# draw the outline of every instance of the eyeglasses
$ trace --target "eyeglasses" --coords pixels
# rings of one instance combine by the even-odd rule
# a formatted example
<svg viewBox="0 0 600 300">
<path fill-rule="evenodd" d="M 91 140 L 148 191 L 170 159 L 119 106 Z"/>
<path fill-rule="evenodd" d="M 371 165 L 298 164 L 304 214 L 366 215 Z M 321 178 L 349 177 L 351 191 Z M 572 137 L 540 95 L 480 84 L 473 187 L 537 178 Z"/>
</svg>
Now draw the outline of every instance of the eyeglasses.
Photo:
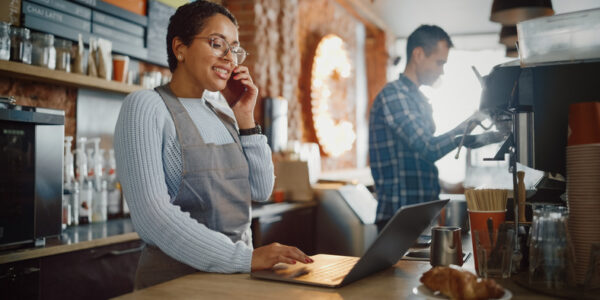
<svg viewBox="0 0 600 300">
<path fill-rule="evenodd" d="M 243 63 L 246 58 L 248 54 L 245 49 L 239 46 L 232 46 L 224 39 L 220 37 L 216 36 L 209 37 L 196 37 L 193 39 L 207 39 L 212 49 L 214 54 L 218 57 L 225 57 L 230 50 L 233 55 L 234 63 L 237 65 Z"/>
</svg>

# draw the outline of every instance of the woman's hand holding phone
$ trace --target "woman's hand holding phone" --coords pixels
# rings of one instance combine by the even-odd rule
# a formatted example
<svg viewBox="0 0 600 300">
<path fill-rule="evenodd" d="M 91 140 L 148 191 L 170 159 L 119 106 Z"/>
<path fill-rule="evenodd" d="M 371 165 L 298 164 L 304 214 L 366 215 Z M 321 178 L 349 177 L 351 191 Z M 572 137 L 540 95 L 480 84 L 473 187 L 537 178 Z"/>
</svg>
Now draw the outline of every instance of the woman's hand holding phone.
<svg viewBox="0 0 600 300">
<path fill-rule="evenodd" d="M 258 93 L 258 89 L 254 84 L 246 66 L 236 66 L 233 71 L 231 76 L 228 81 L 225 89 L 221 91 L 234 113 L 240 129 L 246 129 L 255 127 L 254 116 L 254 108 L 256 104 Z"/>
</svg>

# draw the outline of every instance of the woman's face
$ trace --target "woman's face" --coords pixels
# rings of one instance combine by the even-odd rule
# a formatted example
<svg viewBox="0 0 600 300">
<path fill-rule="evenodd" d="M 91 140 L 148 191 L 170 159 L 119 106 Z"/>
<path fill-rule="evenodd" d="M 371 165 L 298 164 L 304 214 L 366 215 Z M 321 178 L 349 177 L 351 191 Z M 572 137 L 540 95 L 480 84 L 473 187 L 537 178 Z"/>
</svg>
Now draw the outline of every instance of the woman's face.
<svg viewBox="0 0 600 300">
<path fill-rule="evenodd" d="M 201 88 L 210 91 L 219 91 L 224 89 L 231 74 L 235 66 L 232 53 L 228 51 L 227 55 L 223 57 L 216 56 L 211 47 L 209 37 L 220 37 L 224 39 L 232 46 L 239 44 L 238 37 L 238 31 L 236 27 L 229 18 L 221 14 L 215 14 L 206 20 L 203 29 L 199 32 L 188 46 L 183 45 L 176 50 L 182 54 L 183 58 L 183 62 L 179 62 L 177 68 L 183 68 L 185 75 L 190 77 L 191 80 Z"/>
</svg>

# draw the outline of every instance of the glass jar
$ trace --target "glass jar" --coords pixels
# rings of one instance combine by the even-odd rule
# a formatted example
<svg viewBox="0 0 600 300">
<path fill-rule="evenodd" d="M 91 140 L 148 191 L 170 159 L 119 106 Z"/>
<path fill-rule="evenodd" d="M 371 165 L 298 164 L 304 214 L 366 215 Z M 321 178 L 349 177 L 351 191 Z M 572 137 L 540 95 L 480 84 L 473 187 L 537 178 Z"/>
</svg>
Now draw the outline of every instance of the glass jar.
<svg viewBox="0 0 600 300">
<path fill-rule="evenodd" d="M 33 33 L 32 36 L 33 47 L 32 54 L 32 62 L 33 64 L 51 69 L 55 69 L 56 63 L 56 50 L 54 46 L 54 35 L 50 34 L 40 33 Z"/>
<path fill-rule="evenodd" d="M 32 45 L 30 37 L 30 30 L 26 28 L 16 27 L 11 27 L 10 31 L 11 43 L 11 49 L 10 60 L 24 63 L 31 64 L 32 54 Z"/>
<path fill-rule="evenodd" d="M 0 21 L 0 60 L 9 60 L 10 58 L 10 24 L 3 22 Z"/>
<path fill-rule="evenodd" d="M 56 70 L 61 70 L 67 72 L 71 72 L 71 56 L 72 42 L 68 40 L 60 39 L 56 38 L 54 44 L 56 51 Z"/>
</svg>

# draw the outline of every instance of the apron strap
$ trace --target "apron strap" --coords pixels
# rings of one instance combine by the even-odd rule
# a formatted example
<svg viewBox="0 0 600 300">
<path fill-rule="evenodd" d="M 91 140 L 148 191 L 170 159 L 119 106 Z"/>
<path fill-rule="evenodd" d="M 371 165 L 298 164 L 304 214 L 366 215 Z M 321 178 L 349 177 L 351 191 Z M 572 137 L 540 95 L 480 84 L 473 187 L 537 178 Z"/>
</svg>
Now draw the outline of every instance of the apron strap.
<svg viewBox="0 0 600 300">
<path fill-rule="evenodd" d="M 176 129 L 176 133 L 179 141 L 183 149 L 184 144 L 184 140 L 183 136 L 185 132 L 186 133 L 194 134 L 197 139 L 202 143 L 204 143 L 204 141 L 198 130 L 193 127 L 194 130 L 183 130 L 180 123 L 180 118 L 185 118 L 183 121 L 188 124 L 194 124 L 194 123 L 184 106 L 180 102 L 177 97 L 173 93 L 167 84 L 160 86 L 156 87 L 155 89 L 159 94 L 165 103 L 170 113 L 174 123 Z"/>
<path fill-rule="evenodd" d="M 207 106 L 216 114 L 228 130 L 234 140 L 238 145 L 243 154 L 243 149 L 241 145 L 241 141 L 239 135 L 239 133 L 235 126 L 235 121 L 229 116 L 219 110 L 215 109 L 215 107 L 208 101 L 206 101 Z"/>
</svg>

